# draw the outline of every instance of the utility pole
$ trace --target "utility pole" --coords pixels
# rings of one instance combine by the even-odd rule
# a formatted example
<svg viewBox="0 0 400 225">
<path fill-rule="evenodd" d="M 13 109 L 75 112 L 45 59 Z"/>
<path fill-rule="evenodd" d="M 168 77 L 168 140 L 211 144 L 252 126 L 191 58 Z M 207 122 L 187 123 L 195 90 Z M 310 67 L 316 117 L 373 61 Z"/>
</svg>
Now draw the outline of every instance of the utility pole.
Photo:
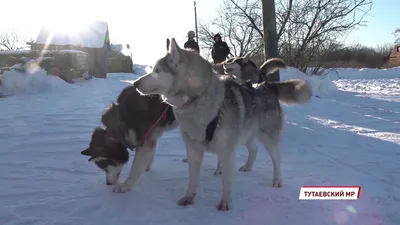
<svg viewBox="0 0 400 225">
<path fill-rule="evenodd" d="M 264 50 L 265 60 L 270 59 L 268 58 L 278 57 L 278 47 L 277 40 L 276 23 L 275 0 L 261 0 L 262 2 L 262 13 L 263 23 L 264 45 Z M 269 75 L 268 78 L 269 81 L 278 81 L 280 80 L 279 71 L 278 69 L 275 73 Z"/>
<path fill-rule="evenodd" d="M 197 14 L 196 1 L 194 1 L 194 8 L 195 22 L 196 39 L 196 40 L 198 44 L 198 33 L 197 18 Z"/>
</svg>

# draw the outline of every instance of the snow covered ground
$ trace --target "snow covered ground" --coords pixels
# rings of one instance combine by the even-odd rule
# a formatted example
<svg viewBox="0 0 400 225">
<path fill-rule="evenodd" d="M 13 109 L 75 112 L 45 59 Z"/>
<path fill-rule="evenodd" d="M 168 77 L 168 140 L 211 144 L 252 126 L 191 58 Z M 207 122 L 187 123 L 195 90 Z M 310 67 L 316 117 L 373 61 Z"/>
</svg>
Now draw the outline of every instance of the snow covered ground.
<svg viewBox="0 0 400 225">
<path fill-rule="evenodd" d="M 262 149 L 251 173 L 236 172 L 234 207 L 230 212 L 219 212 L 214 208 L 220 197 L 221 179 L 212 175 L 216 162 L 216 155 L 207 154 L 204 161 L 196 205 L 186 208 L 178 207 L 175 203 L 184 193 L 188 180 L 187 165 L 180 160 L 185 157 L 184 146 L 177 130 L 165 134 L 160 142 L 152 172 L 147 172 L 132 192 L 123 194 L 112 194 L 112 187 L 105 186 L 103 173 L 79 153 L 87 147 L 92 130 L 96 125 L 100 125 L 100 116 L 105 106 L 116 98 L 122 88 L 138 76 L 130 74 L 109 74 L 108 79 L 94 79 L 68 85 L 56 77 L 44 76 L 42 70 L 30 76 L 20 74 L 6 75 L 5 86 L 1 91 L 15 94 L 0 100 L 0 225 L 7 225 L 108 225 L 112 224 L 125 225 L 157 224 L 184 225 L 192 224 L 205 225 L 263 225 L 267 224 L 276 225 L 397 225 L 400 220 L 400 180 L 397 175 L 400 170 L 400 67 L 386 70 L 371 70 L 341 69 L 321 79 L 312 77 L 307 79 L 312 83 L 316 97 L 308 105 L 284 107 L 288 119 L 282 146 L 282 167 L 284 186 L 280 189 L 272 188 L 272 167 L 270 158 Z M 298 201 L 299 192 L 302 185 L 362 185 L 360 200 L 352 201 Z M 241 146 L 237 154 L 237 168 L 244 163 L 248 152 Z M 293 69 L 282 71 L 282 79 L 303 76 Z M 130 165 L 123 169 L 122 179 L 128 175 Z"/>
</svg>

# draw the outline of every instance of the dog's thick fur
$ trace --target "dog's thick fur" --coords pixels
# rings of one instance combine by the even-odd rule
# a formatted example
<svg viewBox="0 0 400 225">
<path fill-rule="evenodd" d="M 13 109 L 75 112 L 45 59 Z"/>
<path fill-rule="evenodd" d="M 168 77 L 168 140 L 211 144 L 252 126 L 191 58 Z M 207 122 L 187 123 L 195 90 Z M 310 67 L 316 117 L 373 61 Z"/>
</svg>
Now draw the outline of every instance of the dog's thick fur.
<svg viewBox="0 0 400 225">
<path fill-rule="evenodd" d="M 282 186 L 280 163 L 280 144 L 284 121 L 284 117 L 279 100 L 289 103 L 304 103 L 311 98 L 311 89 L 307 82 L 299 80 L 292 80 L 280 83 L 264 83 L 253 89 L 247 88 L 231 79 L 224 79 L 214 74 L 211 64 L 194 52 L 183 50 L 177 45 L 176 41 L 172 38 L 168 54 L 157 62 L 152 72 L 136 80 L 134 84 L 142 94 L 161 94 L 163 99 L 174 108 L 175 117 L 179 121 L 181 133 L 186 145 L 189 168 L 189 183 L 185 194 L 176 204 L 181 205 L 189 205 L 194 203 L 200 174 L 200 170 L 204 155 L 204 151 L 213 152 L 218 155 L 222 168 L 222 196 L 217 206 L 217 210 L 227 210 L 231 209 L 232 193 L 231 189 L 235 165 L 235 149 L 237 145 L 247 143 L 256 138 L 262 143 L 272 158 L 273 168 L 273 186 L 278 187 Z M 208 125 L 218 114 L 219 117 L 217 128 L 211 141 L 204 140 L 204 133 Z M 265 66 L 274 65 L 270 59 Z M 285 98 L 291 96 L 296 98 Z"/>
<path fill-rule="evenodd" d="M 278 90 L 276 94 L 279 100 L 287 104 L 299 104 L 306 103 L 311 98 L 312 94 L 312 90 L 309 84 L 305 80 L 299 79 L 291 79 L 281 82 L 269 82 L 269 84 L 273 86 Z M 285 63 L 281 60 L 276 58 L 272 58 L 263 63 L 260 67 L 258 74 L 263 80 L 267 81 L 270 74 L 274 73 L 277 69 L 285 67 Z"/>
<path fill-rule="evenodd" d="M 129 159 L 129 154 L 126 146 L 121 143 L 122 139 L 134 146 L 137 146 L 130 173 L 128 177 L 122 185 L 119 185 L 114 188 L 114 192 L 125 192 L 130 190 L 135 184 L 145 170 L 150 170 L 151 164 L 153 160 L 158 138 L 166 131 L 176 128 L 178 124 L 172 112 L 172 108 L 170 106 L 167 112 L 167 119 L 156 122 L 168 105 L 162 102 L 159 95 L 145 96 L 141 95 L 134 86 L 128 86 L 121 91 L 116 103 L 110 104 L 103 113 L 101 120 L 103 124 L 108 130 L 112 130 L 114 134 L 119 135 L 118 139 L 102 128 L 98 127 L 94 129 L 89 147 L 80 153 L 90 157 L 89 161 L 93 161 L 97 166 L 105 172 L 107 185 L 113 185 L 117 183 L 122 169 Z M 139 145 L 141 140 L 150 127 L 155 124 L 157 125 L 151 132 L 143 146 Z"/>
<path fill-rule="evenodd" d="M 273 65 L 269 64 L 265 64 L 261 72 L 254 63 L 250 59 L 249 53 L 242 57 L 232 57 L 221 63 L 217 64 L 212 64 L 213 68 L 218 72 L 220 70 L 224 71 L 224 73 L 219 75 L 223 76 L 223 79 L 231 78 L 238 82 L 246 87 L 251 89 L 253 85 L 263 82 L 267 75 L 265 72 L 270 68 L 273 70 L 273 68 L 285 68 L 286 64 L 280 60 L 273 60 L 272 59 Z M 251 171 L 257 156 L 258 148 L 254 140 L 245 144 L 249 154 L 247 160 L 245 164 L 239 168 L 239 171 L 246 172 Z M 221 168 L 221 164 L 222 163 L 218 162 L 217 168 L 214 172 L 214 175 L 218 175 L 222 173 Z M 221 67 L 220 69 L 216 69 L 215 66 Z M 187 158 L 182 161 L 187 162 Z M 279 65 L 276 65 L 277 61 Z"/>
</svg>

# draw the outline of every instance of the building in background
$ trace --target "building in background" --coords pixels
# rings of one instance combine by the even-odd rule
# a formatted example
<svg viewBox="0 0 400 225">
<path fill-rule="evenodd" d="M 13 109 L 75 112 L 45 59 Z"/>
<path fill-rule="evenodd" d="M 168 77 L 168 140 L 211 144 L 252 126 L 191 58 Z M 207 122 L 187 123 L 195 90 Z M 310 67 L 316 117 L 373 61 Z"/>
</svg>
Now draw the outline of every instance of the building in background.
<svg viewBox="0 0 400 225">
<path fill-rule="evenodd" d="M 30 43 L 32 51 L 57 51 L 62 49 L 77 50 L 87 53 L 86 61 L 89 75 L 101 78 L 106 78 L 107 72 L 133 72 L 133 65 L 131 57 L 123 55 L 121 52 L 123 45 L 112 45 L 110 42 L 110 34 L 108 24 L 102 21 L 95 21 L 83 26 L 78 30 L 74 32 L 70 32 L 62 31 L 62 28 L 55 30 L 45 26 L 41 29 L 35 43 Z"/>
</svg>

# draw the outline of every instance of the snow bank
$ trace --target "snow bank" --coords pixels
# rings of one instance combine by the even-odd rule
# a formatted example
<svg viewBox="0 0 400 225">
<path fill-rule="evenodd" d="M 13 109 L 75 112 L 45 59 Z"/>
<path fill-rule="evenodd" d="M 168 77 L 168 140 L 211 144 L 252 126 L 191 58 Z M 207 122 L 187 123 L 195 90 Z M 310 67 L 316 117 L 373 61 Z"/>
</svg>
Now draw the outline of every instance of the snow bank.
<svg viewBox="0 0 400 225">
<path fill-rule="evenodd" d="M 376 93 L 386 91 L 393 93 L 399 93 L 396 91 L 400 90 L 400 85 L 398 82 L 400 78 L 400 67 L 385 69 L 348 69 L 340 68 L 333 71 L 324 76 L 310 76 L 302 72 L 295 68 L 290 67 L 280 71 L 281 81 L 296 78 L 307 80 L 310 84 L 313 90 L 314 95 L 326 94 L 345 89 L 348 91 L 349 87 L 345 87 L 353 82 L 349 81 L 344 82 L 344 80 L 357 80 L 364 79 L 362 87 L 359 87 L 361 82 L 357 82 L 357 91 L 361 90 L 366 93 Z M 73 86 L 65 82 L 56 76 L 49 75 L 42 69 L 36 69 L 32 73 L 24 73 L 16 71 L 5 71 L 1 77 L 0 94 L 5 95 L 17 93 L 35 93 L 42 92 L 62 87 Z M 130 83 L 140 76 L 145 74 L 151 70 L 150 66 L 134 64 L 136 74 L 114 74 L 108 79 L 117 80 L 123 80 Z M 380 79 L 390 79 L 393 81 L 388 83 L 380 82 Z M 368 81 L 368 79 L 373 79 L 376 81 Z"/>
<path fill-rule="evenodd" d="M 366 92 L 378 92 L 387 91 L 388 87 L 391 94 L 396 92 L 392 90 L 399 90 L 398 79 L 400 79 L 400 67 L 391 68 L 385 69 L 376 69 L 364 68 L 360 69 L 346 68 L 340 68 L 334 69 L 323 76 L 310 76 L 302 72 L 295 68 L 291 67 L 287 69 L 282 69 L 280 74 L 282 82 L 284 80 L 295 78 L 299 78 L 307 80 L 311 85 L 313 89 L 314 95 L 330 93 L 337 91 L 338 89 L 342 90 L 344 84 L 348 85 L 353 82 L 347 81 L 343 84 L 339 81 L 344 80 L 376 80 L 374 81 L 365 81 L 362 83 L 365 83 L 364 88 L 357 87 L 357 90 L 362 90 Z M 380 82 L 380 79 L 389 79 L 393 81 L 388 83 L 390 84 Z M 375 84 L 373 86 L 371 82 Z"/>
<path fill-rule="evenodd" d="M 332 81 L 328 76 L 310 76 L 302 72 L 295 68 L 291 67 L 288 67 L 290 68 L 280 70 L 280 77 L 282 81 L 290 79 L 298 78 L 303 79 L 308 81 L 311 86 L 313 90 L 313 94 L 315 95 L 331 93 L 332 92 L 337 91 L 337 89 L 335 85 Z"/>
<path fill-rule="evenodd" d="M 382 97 L 386 97 L 386 99 L 391 99 L 391 101 L 399 101 L 400 93 L 400 76 L 399 78 L 395 78 L 373 79 L 343 79 L 334 81 L 335 85 L 339 88 L 337 89 L 364 95 L 369 95 L 370 97 L 374 97 L 378 96 Z"/>
<path fill-rule="evenodd" d="M 37 93 L 54 89 L 69 85 L 64 81 L 58 77 L 52 75 L 48 75 L 44 69 L 38 68 L 40 69 L 33 70 L 29 73 L 20 72 L 12 70 L 13 71 L 7 71 L 3 73 L 1 77 L 0 94 L 2 95 L 6 95 L 18 93 Z"/>
<path fill-rule="evenodd" d="M 395 68 L 382 69 L 378 69 L 364 68 L 360 69 L 348 68 L 341 68 L 335 69 L 327 74 L 331 80 L 348 79 L 375 79 L 390 78 L 388 79 L 395 78 L 400 78 L 400 67 L 393 67 Z"/>
</svg>

